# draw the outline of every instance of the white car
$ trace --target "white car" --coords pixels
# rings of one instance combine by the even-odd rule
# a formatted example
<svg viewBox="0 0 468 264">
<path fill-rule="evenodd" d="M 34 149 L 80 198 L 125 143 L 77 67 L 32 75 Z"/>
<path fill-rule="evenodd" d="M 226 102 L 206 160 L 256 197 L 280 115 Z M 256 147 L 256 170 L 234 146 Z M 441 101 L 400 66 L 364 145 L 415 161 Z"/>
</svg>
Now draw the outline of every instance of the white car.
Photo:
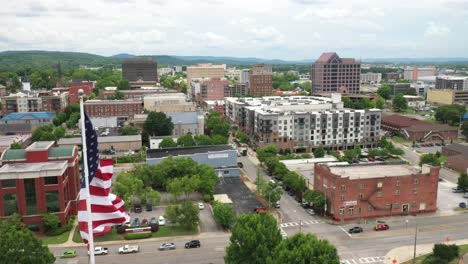
<svg viewBox="0 0 468 264">
<path fill-rule="evenodd" d="M 160 226 L 164 226 L 166 222 L 165 223 L 165 218 L 163 216 L 159 216 L 158 221 L 158 225 Z"/>
<path fill-rule="evenodd" d="M 201 210 L 203 210 L 205 207 L 203 203 L 199 202 L 198 204 L 198 208 Z"/>
</svg>

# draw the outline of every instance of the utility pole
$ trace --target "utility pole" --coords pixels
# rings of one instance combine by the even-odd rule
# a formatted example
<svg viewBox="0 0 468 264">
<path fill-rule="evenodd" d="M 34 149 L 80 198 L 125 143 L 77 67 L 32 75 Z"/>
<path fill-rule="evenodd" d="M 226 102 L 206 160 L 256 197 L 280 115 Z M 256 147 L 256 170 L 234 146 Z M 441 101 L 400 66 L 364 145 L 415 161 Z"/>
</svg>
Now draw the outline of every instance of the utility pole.
<svg viewBox="0 0 468 264">
<path fill-rule="evenodd" d="M 413 260 L 413 262 L 411 263 L 416 264 L 416 253 L 417 237 L 417 233 L 418 231 L 417 226 L 417 222 L 415 228 L 414 244 Z"/>
</svg>

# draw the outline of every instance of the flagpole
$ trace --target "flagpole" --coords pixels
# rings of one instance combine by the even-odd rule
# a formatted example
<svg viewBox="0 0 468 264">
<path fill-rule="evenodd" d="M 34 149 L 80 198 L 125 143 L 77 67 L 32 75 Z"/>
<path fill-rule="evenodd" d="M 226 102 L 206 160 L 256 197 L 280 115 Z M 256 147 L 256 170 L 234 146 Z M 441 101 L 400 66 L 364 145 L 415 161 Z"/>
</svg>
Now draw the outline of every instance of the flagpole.
<svg viewBox="0 0 468 264">
<path fill-rule="evenodd" d="M 89 186 L 88 163 L 87 150 L 86 137 L 85 120 L 83 98 L 83 94 L 81 94 L 80 99 L 80 117 L 82 141 L 82 156 L 84 177 L 85 182 L 86 204 L 86 208 L 88 219 L 88 235 L 89 257 L 89 264 L 95 264 L 94 245 L 93 228 L 92 223 L 91 204 L 91 200 Z"/>
</svg>

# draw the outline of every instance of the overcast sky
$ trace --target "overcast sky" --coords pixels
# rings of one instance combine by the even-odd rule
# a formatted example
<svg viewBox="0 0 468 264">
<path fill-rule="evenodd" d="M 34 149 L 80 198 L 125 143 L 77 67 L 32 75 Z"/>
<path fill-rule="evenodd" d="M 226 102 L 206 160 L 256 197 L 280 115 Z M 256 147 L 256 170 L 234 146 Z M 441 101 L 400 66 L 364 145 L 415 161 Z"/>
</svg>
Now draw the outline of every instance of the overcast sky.
<svg viewBox="0 0 468 264">
<path fill-rule="evenodd" d="M 421 57 L 468 57 L 468 0 L 229 0 L 9 0 L 0 0 L 0 50 L 51 50 L 89 52 L 104 55 L 123 53 L 160 55 L 200 55 L 273 58 L 293 60 L 300 59 L 316 59 L 322 52 L 337 51 L 340 56 L 360 58 Z"/>
</svg>

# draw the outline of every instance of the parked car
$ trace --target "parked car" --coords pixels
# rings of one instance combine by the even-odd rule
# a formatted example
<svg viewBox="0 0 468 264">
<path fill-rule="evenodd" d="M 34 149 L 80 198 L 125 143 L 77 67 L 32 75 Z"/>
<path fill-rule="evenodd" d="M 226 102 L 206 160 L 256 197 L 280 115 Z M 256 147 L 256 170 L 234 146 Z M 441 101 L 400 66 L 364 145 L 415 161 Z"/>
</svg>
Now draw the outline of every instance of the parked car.
<svg viewBox="0 0 468 264">
<path fill-rule="evenodd" d="M 74 250 L 68 250 L 64 252 L 63 253 L 60 257 L 61 258 L 73 258 L 78 256 L 77 252 Z"/>
<path fill-rule="evenodd" d="M 460 202 L 462 203 L 459 203 L 459 207 L 462 208 L 466 208 L 467 206 L 468 205 L 464 202 Z"/>
<path fill-rule="evenodd" d="M 141 213 L 142 212 L 142 208 L 141 205 L 135 205 L 134 208 L 134 212 L 137 213 Z"/>
<path fill-rule="evenodd" d="M 124 246 L 119 248 L 118 253 L 121 254 L 126 254 L 135 253 L 139 252 L 140 249 L 138 245 L 126 245 Z"/>
<path fill-rule="evenodd" d="M 379 161 L 385 161 L 385 158 L 383 157 L 377 157 L 376 160 Z"/>
<path fill-rule="evenodd" d="M 201 202 L 199 202 L 198 205 L 199 210 L 203 210 L 205 207 L 203 203 Z"/>
<path fill-rule="evenodd" d="M 153 209 L 152 205 L 151 204 L 147 204 L 146 207 L 146 211 L 152 211 Z"/>
<path fill-rule="evenodd" d="M 164 216 L 159 216 L 158 223 L 159 226 L 164 226 L 166 224 Z"/>
<path fill-rule="evenodd" d="M 201 244 L 199 240 L 194 240 L 187 242 L 185 245 L 185 247 L 186 249 L 191 248 L 197 248 L 201 247 Z"/>
<path fill-rule="evenodd" d="M 254 209 L 254 212 L 257 213 L 266 212 L 266 209 L 263 207 L 258 207 Z"/>
<path fill-rule="evenodd" d="M 442 146 L 441 143 L 435 143 L 436 146 Z"/>
<path fill-rule="evenodd" d="M 463 196 L 463 198 L 468 198 L 468 192 L 465 192 Z"/>
<path fill-rule="evenodd" d="M 439 177 L 438 180 L 440 182 L 444 182 L 443 178 Z"/>
<path fill-rule="evenodd" d="M 135 218 L 132 224 L 132 227 L 139 227 L 141 223 L 140 222 L 139 218 Z"/>
<path fill-rule="evenodd" d="M 376 159 L 373 157 L 369 157 L 366 159 L 370 162 L 374 162 Z"/>
<path fill-rule="evenodd" d="M 309 202 L 305 201 L 304 200 L 301 204 L 301 206 L 305 209 L 311 208 L 310 207 L 310 206 Z"/>
<path fill-rule="evenodd" d="M 358 226 L 354 227 L 348 230 L 349 233 L 351 234 L 355 233 L 359 233 L 363 232 L 363 228 Z"/>
<path fill-rule="evenodd" d="M 280 204 L 278 200 L 274 205 L 275 208 L 280 208 Z"/>
<path fill-rule="evenodd" d="M 315 213 L 313 209 L 307 209 L 306 212 L 310 215 L 312 216 L 316 214 Z"/>
<path fill-rule="evenodd" d="M 413 144 L 413 148 L 418 148 L 421 147 L 417 144 Z"/>
<path fill-rule="evenodd" d="M 452 192 L 455 193 L 461 193 L 464 191 L 460 189 L 456 188 L 458 187 L 453 187 L 455 188 L 452 188 Z"/>
<path fill-rule="evenodd" d="M 374 230 L 379 231 L 387 230 L 389 229 L 389 225 L 387 224 L 376 224 L 378 225 L 374 226 Z"/>
<path fill-rule="evenodd" d="M 142 220 L 141 225 L 148 225 L 148 221 L 146 218 Z"/>
<path fill-rule="evenodd" d="M 238 162 L 237 164 L 239 168 L 243 168 L 243 163 L 242 162 Z"/>
<path fill-rule="evenodd" d="M 148 222 L 151 224 L 158 224 L 158 222 L 155 217 L 151 217 L 150 221 Z"/>
<path fill-rule="evenodd" d="M 159 250 L 175 250 L 176 248 L 176 247 L 175 243 L 164 243 L 160 245 Z"/>
</svg>

